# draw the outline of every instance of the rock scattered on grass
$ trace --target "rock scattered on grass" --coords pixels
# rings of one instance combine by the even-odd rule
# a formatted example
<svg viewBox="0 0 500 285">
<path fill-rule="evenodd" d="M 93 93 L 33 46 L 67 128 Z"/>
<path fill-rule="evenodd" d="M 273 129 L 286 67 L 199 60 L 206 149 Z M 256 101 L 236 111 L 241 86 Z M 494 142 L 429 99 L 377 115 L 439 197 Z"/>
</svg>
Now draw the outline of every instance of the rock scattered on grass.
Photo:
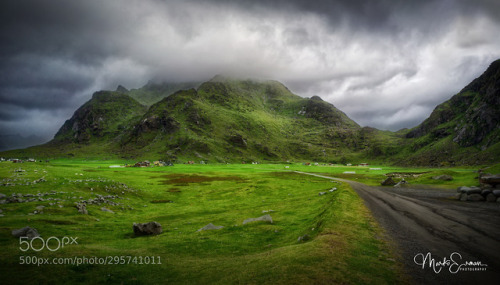
<svg viewBox="0 0 500 285">
<path fill-rule="evenodd" d="M 391 178 L 393 177 L 389 177 L 387 178 L 382 182 L 381 183 L 382 186 L 392 186 L 396 184 L 396 182 Z"/>
<path fill-rule="evenodd" d="M 86 205 L 83 203 L 76 203 L 75 207 L 77 208 L 78 212 L 86 215 L 88 214 L 88 212 L 86 208 Z"/>
<path fill-rule="evenodd" d="M 133 228 L 134 234 L 137 236 L 152 235 L 157 235 L 161 233 L 162 231 L 162 225 L 157 222 L 150 222 L 146 223 L 135 223 L 133 224 Z"/>
<path fill-rule="evenodd" d="M 273 210 L 263 210 L 262 213 L 269 213 L 267 212 L 271 213 L 272 212 L 276 212 Z"/>
<path fill-rule="evenodd" d="M 108 212 L 114 214 L 115 212 L 107 208 L 103 207 L 102 206 L 101 211 Z"/>
<path fill-rule="evenodd" d="M 205 226 L 197 230 L 197 232 L 209 230 L 218 230 L 224 228 L 224 226 L 216 226 L 211 223 L 210 223 Z"/>
<path fill-rule="evenodd" d="M 28 237 L 29 241 L 30 240 L 36 237 L 39 237 L 40 235 L 37 230 L 28 226 L 25 227 L 20 229 L 17 229 L 12 231 L 12 235 L 17 238 L 22 237 Z"/>
<path fill-rule="evenodd" d="M 266 222 L 273 223 L 272 217 L 268 214 L 265 215 L 257 218 L 250 218 L 243 221 L 243 224 L 246 224 L 252 222 L 258 221 L 262 221 Z"/>
<path fill-rule="evenodd" d="M 302 241 L 303 242 L 310 240 L 310 236 L 307 234 L 304 235 L 299 237 L 298 237 L 297 241 L 300 242 Z"/>
</svg>

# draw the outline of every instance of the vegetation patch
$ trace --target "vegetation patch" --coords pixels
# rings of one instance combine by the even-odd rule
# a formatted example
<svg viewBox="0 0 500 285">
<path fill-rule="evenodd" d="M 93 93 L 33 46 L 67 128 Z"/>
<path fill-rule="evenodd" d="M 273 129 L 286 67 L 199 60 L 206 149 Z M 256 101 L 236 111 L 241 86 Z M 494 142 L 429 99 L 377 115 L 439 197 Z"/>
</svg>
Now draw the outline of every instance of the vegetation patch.
<svg viewBox="0 0 500 285">
<path fill-rule="evenodd" d="M 154 204 L 159 203 L 173 203 L 173 201 L 171 200 L 162 199 L 160 200 L 152 200 L 151 203 L 156 203 Z"/>
</svg>

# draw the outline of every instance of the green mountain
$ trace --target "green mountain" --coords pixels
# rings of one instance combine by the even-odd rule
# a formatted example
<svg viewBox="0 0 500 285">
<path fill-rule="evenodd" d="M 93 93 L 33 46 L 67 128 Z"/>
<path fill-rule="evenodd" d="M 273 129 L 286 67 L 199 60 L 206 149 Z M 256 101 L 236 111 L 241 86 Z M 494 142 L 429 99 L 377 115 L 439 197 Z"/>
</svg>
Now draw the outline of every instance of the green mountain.
<svg viewBox="0 0 500 285">
<path fill-rule="evenodd" d="M 355 158 L 369 145 L 369 140 L 364 137 L 365 130 L 332 105 L 315 96 L 311 98 L 303 98 L 292 93 L 281 83 L 274 81 L 259 82 L 250 80 L 235 80 L 218 76 L 202 84 L 196 89 L 181 90 L 171 95 L 165 86 L 149 84 L 137 90 L 127 90 L 120 86 L 114 91 L 97 91 L 90 100 L 78 109 L 70 119 L 65 122 L 52 141 L 44 145 L 23 150 L 22 154 L 32 156 L 57 156 L 108 158 L 118 157 L 140 159 L 145 158 L 183 161 L 190 160 L 205 160 L 221 162 L 276 160 L 297 160 L 338 162 Z M 154 98 L 163 98 L 148 107 L 145 103 Z"/>
<path fill-rule="evenodd" d="M 500 158 L 500 59 L 491 64 L 487 70 L 480 76 L 447 101 L 437 106 L 431 114 L 423 123 L 409 131 L 406 135 L 408 147 L 404 153 L 409 155 L 405 159 L 409 164 L 451 165 L 458 164 L 477 164 L 491 162 L 498 162 Z"/>
<path fill-rule="evenodd" d="M 147 109 L 147 108 L 128 96 L 120 92 L 101 91 L 95 93 L 90 100 L 80 107 L 69 120 L 66 121 L 56 134 L 53 143 L 68 143 L 72 142 L 89 144 L 90 143 L 105 142 L 118 136 L 132 123 L 136 121 Z"/>
<path fill-rule="evenodd" d="M 200 159 L 221 161 L 283 160 L 298 158 L 319 160 L 323 161 L 331 159 L 341 153 L 351 153 L 350 149 L 354 146 L 353 138 L 361 127 L 332 105 L 323 101 L 318 97 L 306 99 L 293 94 L 282 84 L 274 81 L 263 82 L 232 80 L 220 77 L 216 77 L 210 81 L 201 84 L 199 88 L 180 91 L 151 106 L 138 122 L 122 137 L 121 148 L 125 153 L 144 154 L 171 159 L 182 158 L 196 160 Z"/>
<path fill-rule="evenodd" d="M 361 127 L 334 106 L 318 97 L 306 98 L 295 95 L 282 84 L 275 81 L 236 80 L 217 76 L 205 83 L 159 84 L 149 83 L 140 89 L 128 90 L 121 86 L 115 91 L 98 91 L 66 121 L 52 141 L 44 145 L 2 153 L 3 156 L 66 157 L 98 158 L 157 159 L 178 161 L 199 160 L 217 162 L 284 161 L 289 160 L 343 163 L 378 162 L 405 165 L 430 165 L 437 166 L 492 163 L 500 161 L 500 60 L 493 62 L 486 72 L 449 100 L 439 105 L 423 123 L 412 129 L 395 132 L 383 131 L 368 127 Z"/>
</svg>

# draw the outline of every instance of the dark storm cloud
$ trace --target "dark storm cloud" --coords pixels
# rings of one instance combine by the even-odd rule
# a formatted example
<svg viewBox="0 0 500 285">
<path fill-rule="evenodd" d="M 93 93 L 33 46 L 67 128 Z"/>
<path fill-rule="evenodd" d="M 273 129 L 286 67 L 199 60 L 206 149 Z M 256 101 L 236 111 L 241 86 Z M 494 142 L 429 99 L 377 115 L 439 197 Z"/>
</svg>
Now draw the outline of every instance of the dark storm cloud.
<svg viewBox="0 0 500 285">
<path fill-rule="evenodd" d="M 276 0 L 236 1 L 228 0 L 188 1 L 175 0 L 81 1 L 53 0 L 9 0 L 0 2 L 0 111 L 0 133 L 24 132 L 50 138 L 68 117 L 98 89 L 115 89 L 118 83 L 130 88 L 138 88 L 150 79 L 176 81 L 206 80 L 217 74 L 274 79 L 281 81 L 302 96 L 318 95 L 337 106 L 360 124 L 389 129 L 414 126 L 423 120 L 437 104 L 447 99 L 484 70 L 492 60 L 500 57 L 500 40 L 497 34 L 500 29 L 500 3 L 495 0 L 468 1 L 464 0 L 373 1 L 351 0 L 334 1 Z"/>
</svg>

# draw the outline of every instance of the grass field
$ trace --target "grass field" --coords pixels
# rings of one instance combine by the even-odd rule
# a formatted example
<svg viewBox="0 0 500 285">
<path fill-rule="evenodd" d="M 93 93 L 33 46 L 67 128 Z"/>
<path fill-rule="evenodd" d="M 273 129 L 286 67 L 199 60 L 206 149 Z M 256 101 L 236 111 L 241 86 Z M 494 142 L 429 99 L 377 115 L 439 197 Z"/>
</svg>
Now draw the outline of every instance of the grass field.
<svg viewBox="0 0 500 285">
<path fill-rule="evenodd" d="M 417 173 L 405 179 L 414 184 L 431 184 L 443 187 L 477 184 L 475 169 L 416 169 L 385 167 L 354 167 L 289 164 L 176 165 L 171 167 L 137 168 L 108 168 L 125 161 L 92 161 L 56 160 L 49 163 L 0 163 L 0 193 L 10 197 L 14 194 L 37 201 L 0 204 L 0 249 L 0 272 L 5 283 L 95 283 L 128 284 L 187 283 L 196 284 L 219 283 L 282 283 L 344 283 L 348 284 L 369 283 L 399 283 L 407 281 L 389 244 L 383 237 L 383 233 L 362 202 L 349 185 L 321 178 L 296 174 L 293 170 L 320 173 L 376 185 L 385 178 L 387 173 Z M 29 261 L 51 261 L 55 258 L 85 257 L 89 259 L 95 257 L 128 264 L 36 265 L 19 263 Z M 25 252 L 21 250 L 25 245 L 11 235 L 11 231 L 26 226 L 36 228 L 43 238 L 33 240 L 32 248 Z M 163 233 L 156 236 L 134 237 L 132 223 L 156 221 L 163 226 Z M 74 203 L 104 197 L 104 203 L 87 205 L 88 215 L 78 213 Z M 270 213 L 274 223 L 255 222 L 242 225 L 245 219 L 258 217 Z M 78 244 L 73 244 L 51 251 L 63 237 L 77 238 Z M 430 177 L 448 173 L 455 178 L 451 181 L 437 181 Z M 196 232 L 209 223 L 225 227 L 219 230 Z M 113 212 L 102 211 L 103 206 Z M 42 240 L 49 241 L 44 248 Z M 306 236 L 303 241 L 297 239 Z"/>
</svg>

